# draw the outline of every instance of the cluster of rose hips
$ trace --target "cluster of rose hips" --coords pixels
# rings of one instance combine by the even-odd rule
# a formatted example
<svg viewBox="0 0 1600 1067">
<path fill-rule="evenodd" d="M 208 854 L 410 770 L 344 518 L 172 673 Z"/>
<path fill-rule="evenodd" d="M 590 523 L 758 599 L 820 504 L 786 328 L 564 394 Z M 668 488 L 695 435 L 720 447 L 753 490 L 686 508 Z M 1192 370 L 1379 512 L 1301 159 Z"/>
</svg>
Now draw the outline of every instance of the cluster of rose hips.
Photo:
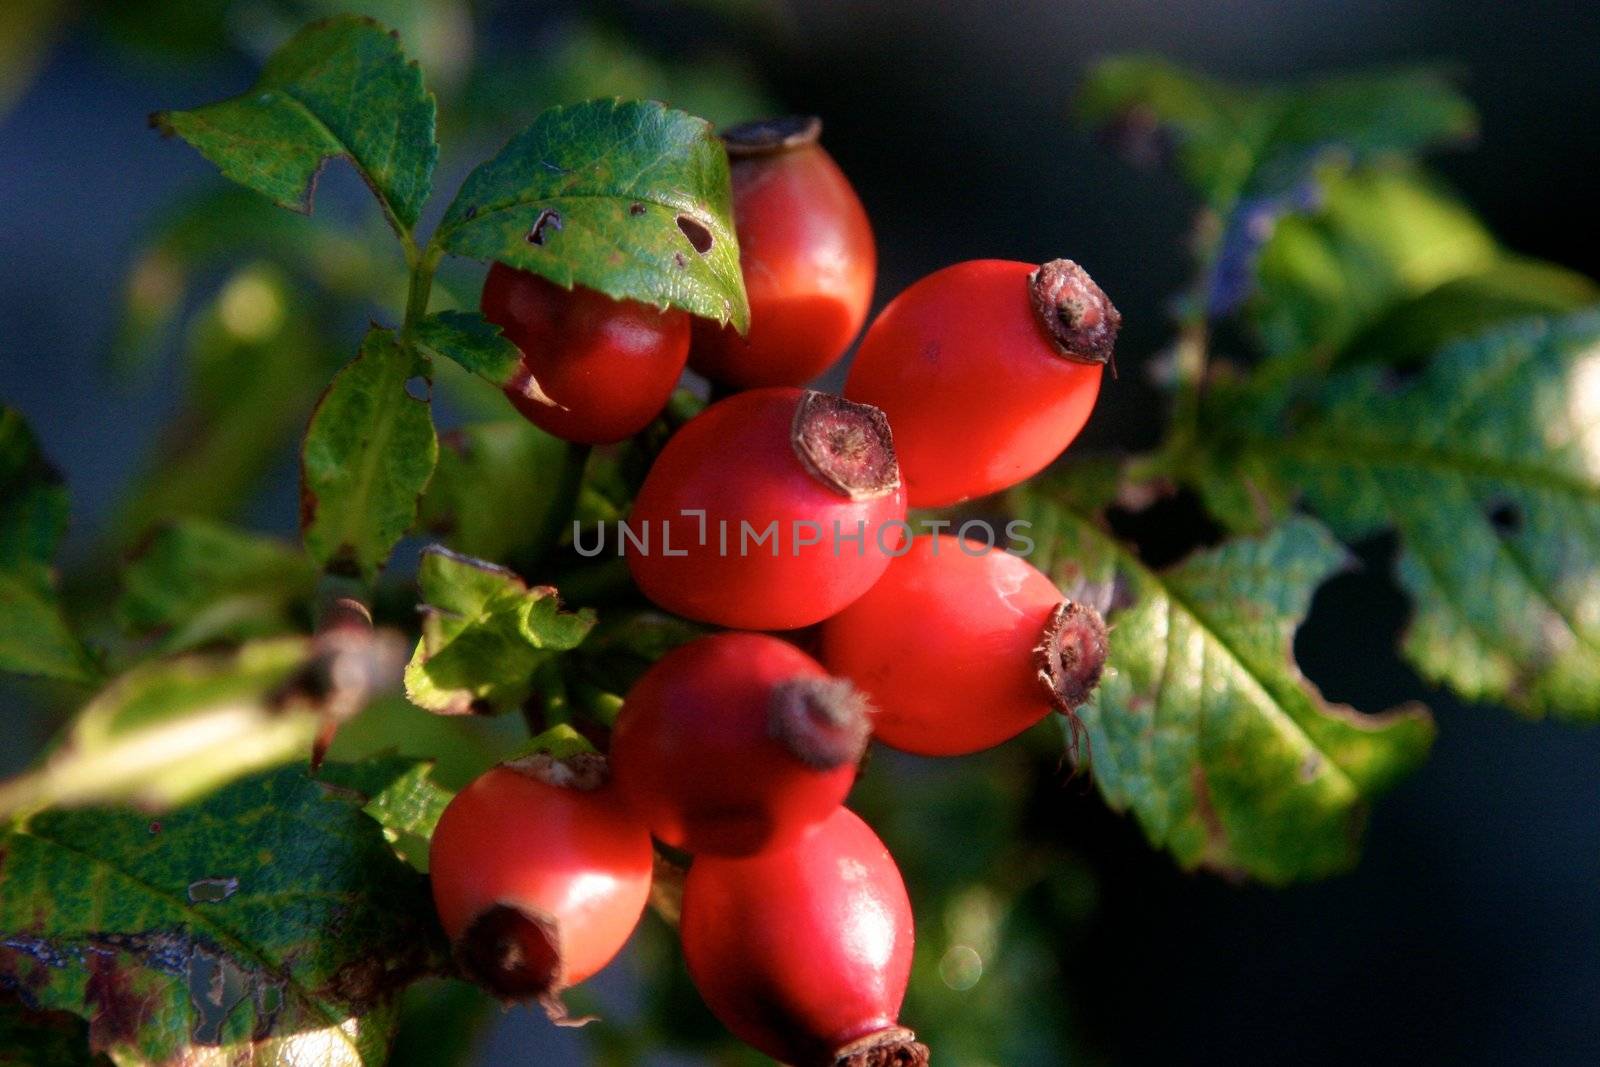
<svg viewBox="0 0 1600 1067">
<path fill-rule="evenodd" d="M 728 131 L 735 216 L 752 316 L 749 334 L 494 265 L 485 286 L 482 309 L 519 347 L 546 400 L 507 391 L 528 419 L 569 442 L 616 442 L 641 431 L 662 409 L 686 364 L 733 393 L 682 426 L 661 450 L 638 495 L 630 521 L 678 525 L 677 551 L 628 555 L 635 583 L 657 606 L 726 630 L 671 650 L 627 692 L 605 756 L 531 757 L 490 770 L 455 797 L 432 838 L 432 876 L 437 907 L 466 972 L 505 998 L 539 998 L 559 1014 L 557 994 L 603 967 L 627 940 L 650 896 L 655 841 L 692 856 L 682 891 L 680 933 L 691 977 L 712 1010 L 738 1037 L 787 1064 L 853 1066 L 926 1063 L 926 1050 L 896 1021 L 911 965 L 912 915 L 899 870 L 875 833 L 843 806 L 870 738 L 924 756 L 971 753 L 1010 739 L 1056 709 L 1069 714 L 1089 696 L 1104 663 L 1106 630 L 1095 609 L 1070 602 L 1028 561 L 1003 551 L 976 551 L 949 535 L 910 537 L 906 507 L 940 507 L 1007 488 L 1042 470 L 1075 438 L 1091 411 L 1120 319 L 1105 295 L 1076 264 L 972 261 L 924 277 L 887 306 L 865 334 L 841 398 L 799 388 L 839 359 L 866 320 L 877 259 L 867 217 L 849 182 L 817 141 L 817 120 L 774 120 Z M 852 532 L 848 552 L 828 540 L 741 553 L 705 531 L 773 522 Z M 813 655 L 768 631 L 808 628 Z"/>
</svg>

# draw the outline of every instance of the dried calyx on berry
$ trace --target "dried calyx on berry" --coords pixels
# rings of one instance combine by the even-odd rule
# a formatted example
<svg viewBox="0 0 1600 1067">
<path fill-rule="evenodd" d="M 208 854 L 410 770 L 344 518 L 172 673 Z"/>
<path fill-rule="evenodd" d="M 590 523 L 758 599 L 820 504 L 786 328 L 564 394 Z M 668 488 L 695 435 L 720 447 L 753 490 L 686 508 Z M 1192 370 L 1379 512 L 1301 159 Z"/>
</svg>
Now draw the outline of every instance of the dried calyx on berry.
<svg viewBox="0 0 1600 1067">
<path fill-rule="evenodd" d="M 1029 276 L 1029 292 L 1035 312 L 1062 357 L 1077 362 L 1103 365 L 1111 360 L 1122 317 L 1104 292 L 1081 266 L 1068 259 L 1056 259 L 1043 264 Z"/>
<path fill-rule="evenodd" d="M 1057 710 L 1069 715 L 1088 701 L 1101 678 L 1108 652 L 1108 631 L 1102 616 L 1093 607 L 1067 599 L 1055 607 L 1049 615 L 1033 654 L 1038 680 Z"/>
<path fill-rule="evenodd" d="M 915 1034 L 909 1029 L 894 1027 L 854 1042 L 837 1052 L 829 1067 L 928 1067 L 930 1060 L 929 1048 L 915 1040 Z"/>
<path fill-rule="evenodd" d="M 815 391 L 807 391 L 796 408 L 791 433 L 794 452 L 810 475 L 833 490 L 855 501 L 882 497 L 900 487 L 901 481 L 888 419 L 879 408 Z"/>
<path fill-rule="evenodd" d="M 733 126 L 722 132 L 721 137 L 730 157 L 746 158 L 773 154 L 818 143 L 823 128 L 820 117 L 791 115 L 766 118 Z"/>
</svg>

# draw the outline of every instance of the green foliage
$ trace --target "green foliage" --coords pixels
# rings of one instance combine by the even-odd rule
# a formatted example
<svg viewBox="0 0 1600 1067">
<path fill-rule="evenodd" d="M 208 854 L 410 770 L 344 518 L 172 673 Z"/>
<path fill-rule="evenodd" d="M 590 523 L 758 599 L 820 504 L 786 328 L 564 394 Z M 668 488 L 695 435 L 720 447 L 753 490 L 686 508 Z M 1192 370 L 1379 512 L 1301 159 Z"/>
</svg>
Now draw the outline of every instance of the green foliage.
<svg viewBox="0 0 1600 1067">
<path fill-rule="evenodd" d="M 464 369 L 497 386 L 506 387 L 514 381 L 521 358 L 521 351 L 503 335 L 499 327 L 487 321 L 477 312 L 445 311 L 426 317 L 414 325 L 413 342 L 430 355 L 451 359 Z"/>
<path fill-rule="evenodd" d="M 438 447 L 427 401 L 410 395 L 406 384 L 419 370 L 414 356 L 390 331 L 374 328 L 368 333 L 357 358 L 336 376 L 313 413 L 302 448 L 302 531 L 308 553 L 325 567 L 348 568 L 371 581 L 416 518 L 418 503 L 436 464 Z"/>
<path fill-rule="evenodd" d="M 441 222 L 435 239 L 451 253 L 510 264 L 539 274 L 568 288 L 577 283 L 610 295 L 683 310 L 748 329 L 748 310 L 733 227 L 726 152 L 706 121 L 652 102 L 603 100 L 550 109 L 468 177 Z"/>
<path fill-rule="evenodd" d="M 1398 577 L 1418 608 L 1402 649 L 1424 675 L 1475 699 L 1494 700 L 1531 713 L 1590 719 L 1600 716 L 1600 429 L 1600 316 L 1585 312 L 1563 320 L 1515 325 L 1453 345 L 1434 357 L 1414 381 L 1397 388 L 1379 367 L 1362 367 L 1330 377 L 1314 397 L 1285 409 L 1225 404 L 1217 413 L 1219 447 L 1245 459 L 1246 490 L 1257 500 L 1289 501 L 1299 495 L 1343 537 L 1354 542 L 1391 528 L 1400 534 Z M 1218 463 L 1201 484 L 1214 489 L 1213 506 L 1228 515 L 1237 486 L 1217 483 L 1230 469 Z M 1234 514 L 1236 525 L 1256 516 Z"/>
<path fill-rule="evenodd" d="M 435 102 L 423 85 L 420 70 L 403 55 L 396 38 L 369 19 L 338 17 L 307 27 L 269 60 L 255 86 L 241 96 L 192 110 L 156 113 L 151 121 L 165 133 L 180 135 L 230 178 L 261 193 L 282 207 L 310 213 L 316 175 L 329 157 L 344 156 L 352 162 L 380 200 L 398 232 L 410 233 L 429 194 L 438 149 L 434 141 Z"/>
<path fill-rule="evenodd" d="M 530 693 L 535 672 L 556 654 L 578 647 L 596 622 L 593 611 L 563 612 L 553 587 L 528 587 L 517 575 L 502 567 L 433 547 L 424 551 L 418 581 L 424 598 L 422 637 L 405 675 L 407 697 L 420 706 L 444 714 L 502 711 L 520 705 Z"/>
<path fill-rule="evenodd" d="M 179 651 L 221 640 L 240 640 L 293 630 L 296 610 L 311 598 L 316 571 L 302 554 L 279 542 L 200 520 L 185 520 L 157 532 L 142 553 L 124 571 L 124 593 L 117 607 L 122 624 L 136 633 L 159 633 L 161 651 Z"/>
<path fill-rule="evenodd" d="M 150 662 L 122 675 L 78 712 L 67 732 L 41 768 L 0 785 L 0 816 L 43 806 L 128 801 L 152 807 L 183 802 L 245 773 L 286 761 L 308 752 L 319 722 L 310 709 L 280 702 L 279 693 L 313 653 L 307 638 L 293 636 L 253 641 L 227 653 L 201 654 Z"/>
<path fill-rule="evenodd" d="M 1113 597 L 1110 667 L 1092 706 L 1081 709 L 1096 785 L 1113 807 L 1133 810 L 1153 841 L 1171 850 L 1181 864 L 1247 874 L 1274 883 L 1319 876 L 1353 864 L 1366 802 L 1423 759 L 1434 731 L 1420 708 L 1377 716 L 1327 704 L 1293 665 L 1292 638 L 1317 586 L 1346 563 L 1345 554 L 1322 527 L 1305 518 L 1290 519 L 1258 539 L 1238 539 L 1157 573 L 1104 532 L 1091 506 L 1074 508 L 1071 486 L 1048 485 L 1021 493 L 1021 513 L 1031 521 L 1041 549 L 1035 560 L 1069 595 Z"/>
<path fill-rule="evenodd" d="M 443 936 L 433 919 L 425 881 L 395 858 L 377 823 L 361 811 L 362 797 L 312 781 L 301 768 L 290 768 L 245 779 L 197 804 L 152 817 L 125 809 L 42 812 L 13 827 L 0 842 L 6 892 L 0 899 L 0 928 L 8 932 L 0 957 L 0 970 L 39 1007 L 88 1015 L 90 1045 L 124 1065 L 167 1064 L 194 1047 L 214 1050 L 216 1062 L 378 1064 L 386 1056 L 395 991 L 445 963 Z"/>
<path fill-rule="evenodd" d="M 47 463 L 32 431 L 17 410 L 0 405 L 0 672 L 15 672 L 80 683 L 96 680 L 99 670 L 62 613 L 55 588 L 53 560 L 59 542 L 65 532 L 68 516 L 67 494 L 59 475 Z"/>
</svg>

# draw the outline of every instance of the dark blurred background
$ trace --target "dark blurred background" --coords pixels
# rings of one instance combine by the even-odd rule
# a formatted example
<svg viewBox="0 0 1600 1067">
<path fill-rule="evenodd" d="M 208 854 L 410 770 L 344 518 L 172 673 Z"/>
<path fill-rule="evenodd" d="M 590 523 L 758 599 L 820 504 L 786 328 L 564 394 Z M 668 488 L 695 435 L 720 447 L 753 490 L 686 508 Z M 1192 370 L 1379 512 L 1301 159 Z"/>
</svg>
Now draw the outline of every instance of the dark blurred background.
<svg viewBox="0 0 1600 1067">
<path fill-rule="evenodd" d="M 1116 52 L 1154 52 L 1219 77 L 1270 80 L 1405 62 L 1437 61 L 1456 71 L 1482 114 L 1481 144 L 1435 162 L 1511 248 L 1600 275 L 1600 4 L 1266 0 L 1231 3 L 932 2 L 921 0 L 478 5 L 426 2 L 349 5 L 394 22 L 442 95 L 483 118 L 444 124 L 436 213 L 463 173 L 557 91 L 539 78 L 612 76 L 623 62 L 648 86 L 689 64 L 674 101 L 726 121 L 757 105 L 822 114 L 827 145 L 856 183 L 878 230 L 881 302 L 921 274 L 963 258 L 1080 259 L 1125 312 L 1120 381 L 1107 390 L 1079 450 L 1136 449 L 1156 440 L 1161 400 L 1139 371 L 1169 340 L 1168 300 L 1188 278 L 1185 244 L 1193 204 L 1173 176 L 1130 170 L 1070 122 L 1070 99 L 1087 61 Z M 1047 895 L 1038 929 L 1002 940 L 1039 957 L 1016 1011 L 1051 1040 L 1008 1050 L 977 1040 L 938 1059 L 945 1064 L 1154 1063 L 1600 1064 L 1600 733 L 1461 704 L 1423 685 L 1393 654 L 1406 607 L 1387 579 L 1391 546 L 1365 545 L 1362 569 L 1327 585 L 1297 643 L 1304 669 L 1330 696 L 1370 710 L 1417 698 L 1434 708 L 1441 731 L 1431 762 L 1377 806 L 1359 869 L 1321 884 L 1277 891 L 1181 873 L 1081 784 L 1045 778 L 1016 804 L 1028 845 L 1059 860 L 1028 892 Z M 174 403 L 174 358 L 131 376 L 108 360 L 129 265 L 148 230 L 175 201 L 219 182 L 198 155 L 147 130 L 148 111 L 203 103 L 247 87 L 262 54 L 307 16 L 341 5 L 290 2 L 66 5 L 4 0 L 0 32 L 0 396 L 22 408 L 67 476 L 76 508 L 70 556 L 89 554 Z M 482 1063 L 590 1063 L 583 1038 L 516 1011 L 494 1019 L 477 1052 Z M 885 837 L 895 846 L 898 822 L 937 821 L 943 770 L 906 759 L 876 770 L 879 793 L 913 782 Z M 36 691 L 7 688 L 0 771 L 12 771 L 36 753 L 47 726 Z M 253 527 L 293 533 L 293 461 L 284 456 L 246 516 Z M 620 1029 L 648 1000 L 637 954 L 599 990 Z M 328 169 L 318 210 L 333 221 L 369 218 L 363 191 L 347 169 Z M 1011 996 L 947 958 L 919 964 L 918 983 L 944 982 L 944 997 Z M 968 893 L 946 918 L 956 928 L 986 906 Z M 693 1050 L 650 1063 L 708 1063 Z M 997 756 L 984 771 L 1002 777 L 1013 764 Z M 945 1002 L 913 990 L 912 1007 Z M 470 294 L 474 267 L 456 283 Z"/>
</svg>

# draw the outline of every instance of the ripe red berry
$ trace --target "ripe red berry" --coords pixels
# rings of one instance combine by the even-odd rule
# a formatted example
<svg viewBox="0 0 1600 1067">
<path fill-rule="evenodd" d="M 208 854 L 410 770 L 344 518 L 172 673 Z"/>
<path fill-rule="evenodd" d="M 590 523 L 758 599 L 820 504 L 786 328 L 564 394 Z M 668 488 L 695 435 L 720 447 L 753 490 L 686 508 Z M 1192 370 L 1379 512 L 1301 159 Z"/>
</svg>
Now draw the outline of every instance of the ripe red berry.
<svg viewBox="0 0 1600 1067">
<path fill-rule="evenodd" d="M 568 290 L 536 274 L 495 263 L 490 269 L 482 293 L 481 310 L 523 353 L 517 377 L 505 386 L 506 395 L 525 417 L 542 429 L 564 440 L 593 444 L 617 442 L 642 430 L 664 408 L 685 366 L 690 336 L 689 315 L 678 309 L 663 310 L 631 300 L 615 300 L 597 291 L 581 287 Z"/>
<path fill-rule="evenodd" d="M 711 1010 L 736 1036 L 777 1060 L 800 1067 L 882 1067 L 926 1064 L 928 1052 L 897 1021 L 912 962 L 913 923 L 904 884 L 891 856 L 872 830 L 850 811 L 842 808 L 791 846 L 742 859 L 699 857 L 690 868 L 685 885 L 680 930 L 690 976 Z"/>
<path fill-rule="evenodd" d="M 430 872 L 436 908 L 464 973 L 504 999 L 538 998 L 555 1019 L 564 1016 L 559 992 L 593 975 L 617 954 L 638 922 L 649 895 L 653 854 L 649 833 L 605 779 L 605 758 L 591 754 L 560 761 L 537 755 L 489 770 L 456 795 L 440 818 L 430 845 Z"/>
<path fill-rule="evenodd" d="M 657 457 L 636 499 L 627 527 L 650 540 L 646 550 L 630 550 L 627 563 L 642 592 L 662 608 L 693 619 L 741 629 L 792 629 L 820 622 L 863 594 L 881 574 L 904 535 L 905 501 L 888 426 L 878 410 L 824 394 L 787 387 L 739 393 L 713 405 L 679 429 Z"/>
<path fill-rule="evenodd" d="M 980 543 L 947 536 L 915 538 L 908 553 L 893 560 L 883 577 L 868 593 L 822 626 L 822 659 L 830 670 L 856 683 L 874 703 L 873 734 L 886 745 L 922 755 L 949 756 L 981 751 L 1014 737 L 1055 709 L 1070 713 L 1087 700 L 1101 674 L 1107 650 L 1105 625 L 1094 608 L 1066 601 L 1053 583 L 1026 560 Z"/>
<path fill-rule="evenodd" d="M 1008 488 L 1039 472 L 1060 454 L 1082 429 L 1096 401 L 1104 364 L 1110 360 L 1121 316 L 1080 266 L 1063 259 L 1037 266 L 1011 261 L 983 260 L 958 263 L 919 280 L 890 303 L 869 327 L 852 366 L 844 395 L 883 409 L 893 427 L 911 507 L 939 507 Z"/>
<path fill-rule="evenodd" d="M 797 117 L 750 123 L 724 133 L 730 159 L 734 211 L 743 275 L 752 313 L 747 336 L 708 320 L 694 322 L 690 366 L 708 378 L 741 388 L 805 384 L 839 359 L 862 327 L 870 306 L 876 271 L 876 249 L 867 215 L 849 181 L 819 142 L 820 120 Z"/>
<path fill-rule="evenodd" d="M 730 632 L 702 638 L 667 653 L 629 691 L 614 728 L 610 752 L 616 780 L 658 840 L 691 852 L 741 856 L 791 841 L 838 809 L 853 783 L 870 729 L 864 701 L 848 683 L 831 678 L 815 660 L 784 640 L 761 634 Z"/>
</svg>

